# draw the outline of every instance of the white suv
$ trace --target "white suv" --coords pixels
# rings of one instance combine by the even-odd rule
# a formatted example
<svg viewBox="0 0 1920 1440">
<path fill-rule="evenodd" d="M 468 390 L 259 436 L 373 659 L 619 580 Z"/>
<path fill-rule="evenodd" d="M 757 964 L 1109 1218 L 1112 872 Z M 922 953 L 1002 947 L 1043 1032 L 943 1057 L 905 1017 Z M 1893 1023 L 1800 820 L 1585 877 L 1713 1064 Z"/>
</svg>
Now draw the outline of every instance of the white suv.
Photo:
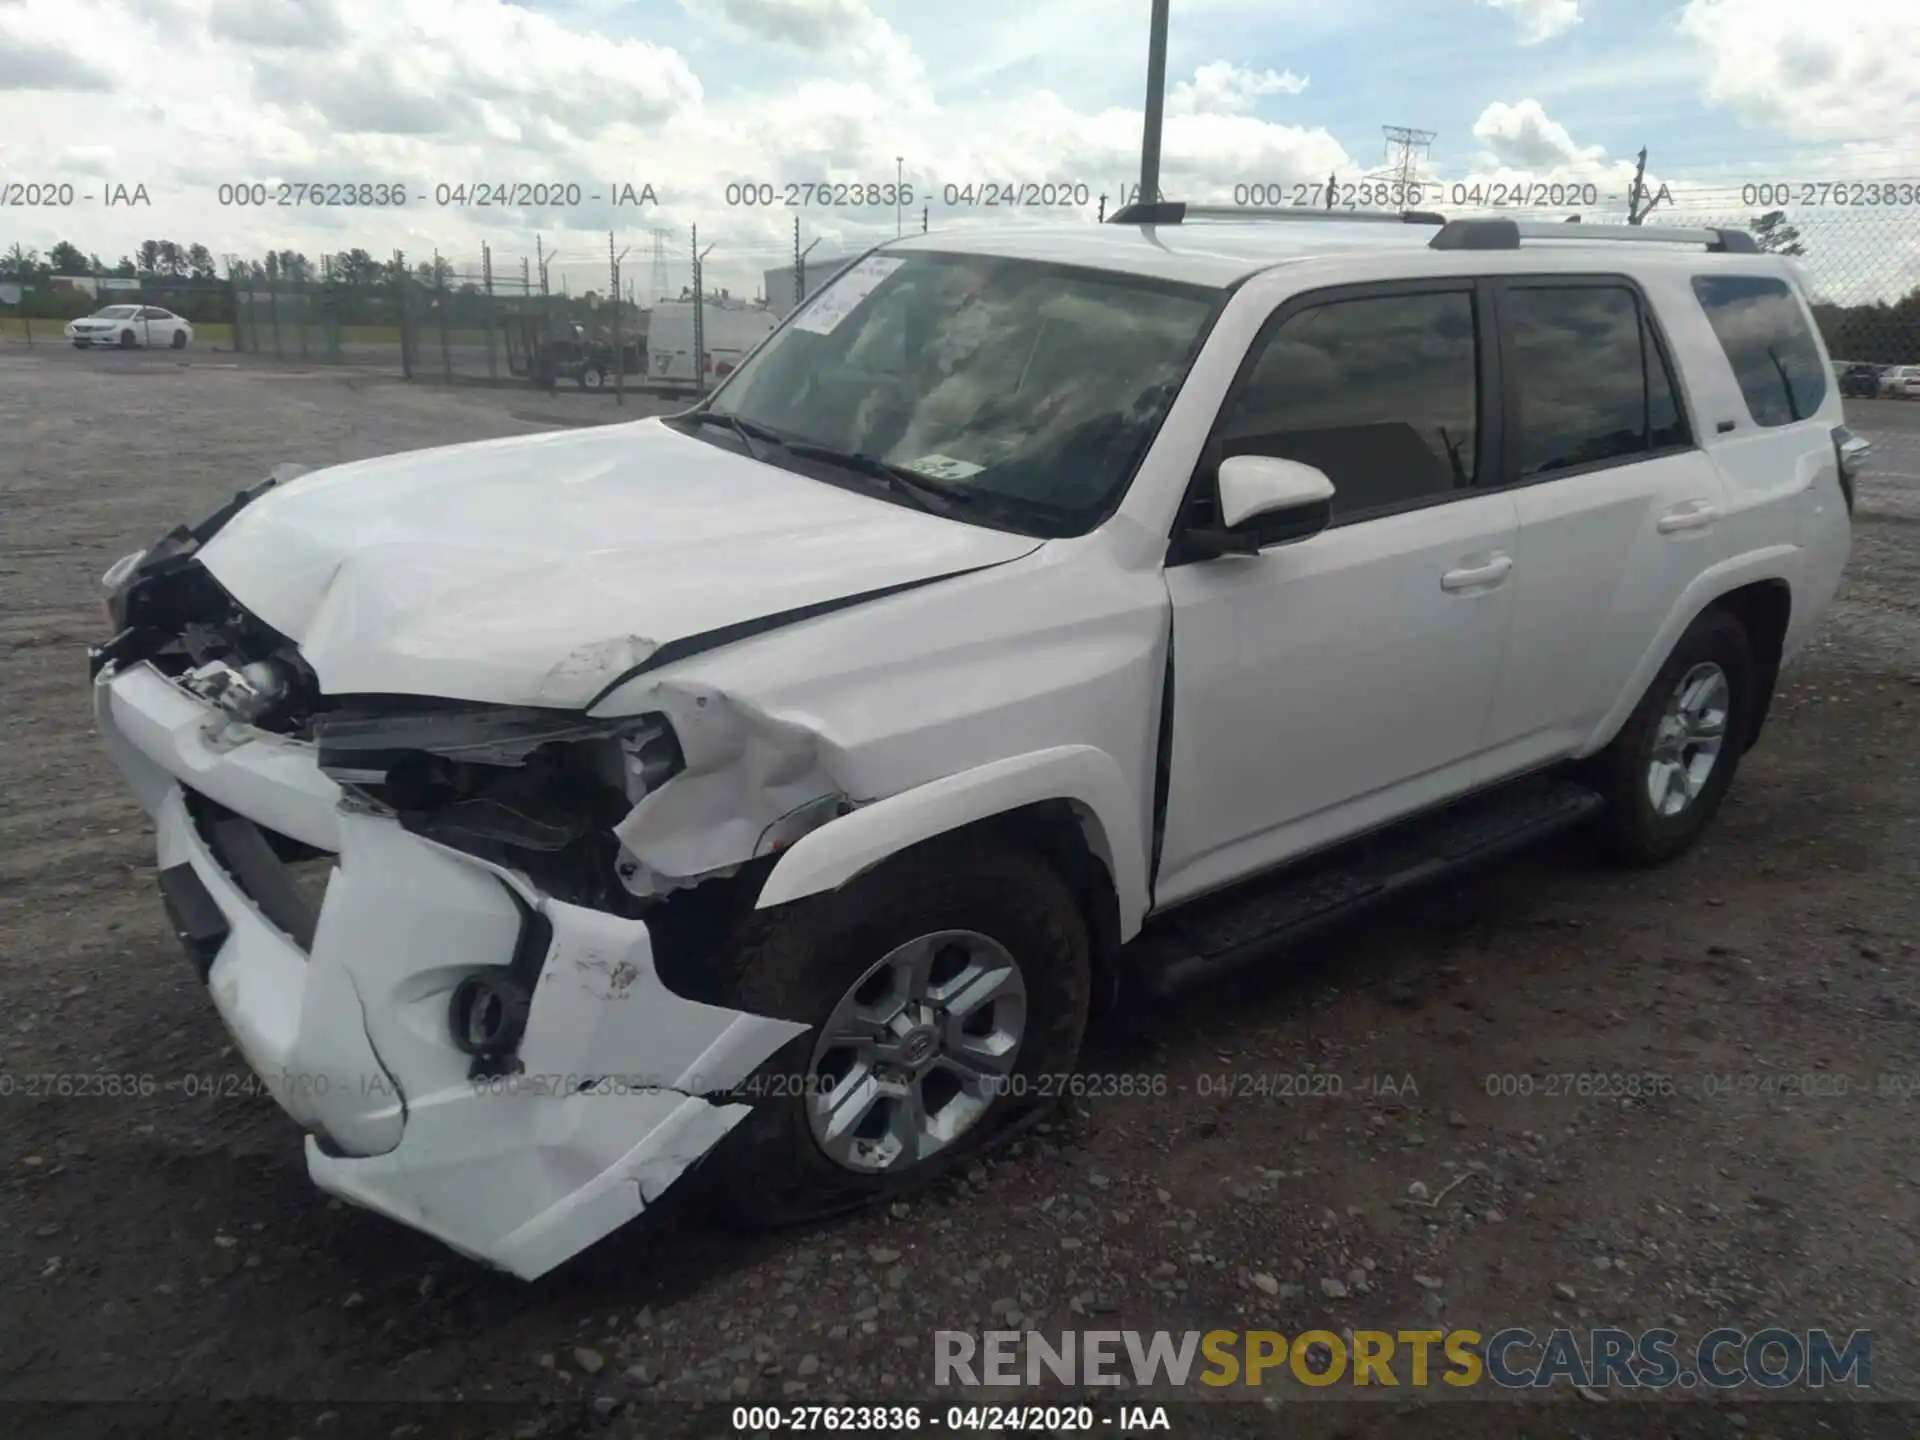
<svg viewBox="0 0 1920 1440">
<path fill-rule="evenodd" d="M 108 572 L 113 637 L 91 655 L 101 731 L 155 825 L 166 906 L 241 1052 L 301 1126 L 316 1183 L 525 1278 L 542 1274 L 641 1212 L 697 1161 L 732 1214 L 761 1223 L 813 1216 L 922 1184 L 1030 1113 L 1074 1067 L 1087 1019 L 1126 985 L 1164 991 L 1438 874 L 1578 823 L 1631 863 L 1667 860 L 1699 835 L 1759 732 L 1778 672 L 1814 631 L 1849 555 L 1855 442 L 1794 274 L 1740 233 L 1283 216 L 1239 221 L 1165 204 L 1090 226 L 923 235 L 880 246 L 800 309 L 707 400 L 679 417 L 416 452 L 269 480 Z"/>
</svg>

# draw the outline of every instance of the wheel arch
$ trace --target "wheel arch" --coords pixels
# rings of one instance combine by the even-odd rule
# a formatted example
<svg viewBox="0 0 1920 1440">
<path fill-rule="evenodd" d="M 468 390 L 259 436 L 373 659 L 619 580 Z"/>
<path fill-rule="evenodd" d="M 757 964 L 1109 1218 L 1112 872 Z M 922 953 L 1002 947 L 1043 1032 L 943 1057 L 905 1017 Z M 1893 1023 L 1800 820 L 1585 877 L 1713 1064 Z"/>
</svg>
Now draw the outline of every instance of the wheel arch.
<svg viewBox="0 0 1920 1440">
<path fill-rule="evenodd" d="M 1779 669 L 1792 612 L 1793 577 L 1801 554 L 1797 546 L 1779 545 L 1731 559 L 1700 574 L 1675 605 L 1666 622 L 1644 652 L 1629 681 L 1579 753 L 1589 756 L 1605 748 L 1620 732 L 1686 631 L 1704 614 L 1717 607 L 1735 615 L 1746 628 L 1754 651 L 1755 677 L 1760 686 L 1742 749 L 1750 749 L 1757 739 Z"/>
<path fill-rule="evenodd" d="M 755 909 L 765 910 L 843 886 L 886 860 L 916 847 L 972 834 L 1023 845 L 1048 859 L 1073 891 L 1087 923 L 1096 966 L 1096 999 L 1110 999 L 1117 978 L 1112 959 L 1121 944 L 1137 933 L 1148 909 L 1146 861 L 1138 801 L 1112 757 L 1091 746 L 1065 746 L 1010 758 L 924 784 L 857 809 L 802 837 L 780 858 L 761 886 Z"/>
</svg>

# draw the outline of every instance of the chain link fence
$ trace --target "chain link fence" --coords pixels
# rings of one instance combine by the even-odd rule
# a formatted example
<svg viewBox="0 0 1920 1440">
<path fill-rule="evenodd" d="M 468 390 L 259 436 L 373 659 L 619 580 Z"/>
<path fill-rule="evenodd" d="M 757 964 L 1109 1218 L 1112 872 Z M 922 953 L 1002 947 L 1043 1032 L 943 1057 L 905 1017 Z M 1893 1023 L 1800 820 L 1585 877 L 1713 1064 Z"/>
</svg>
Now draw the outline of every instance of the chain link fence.
<svg viewBox="0 0 1920 1440">
<path fill-rule="evenodd" d="M 96 290 L 0 284 L 0 333 L 9 343 L 61 343 L 64 322 L 113 302 L 164 307 L 194 321 L 196 345 L 292 364 L 355 367 L 420 381 L 700 393 L 726 372 L 729 360 L 864 249 L 795 221 L 792 248 L 769 246 L 764 229 L 750 240 L 659 231 L 569 243 L 566 273 L 556 271 L 556 254 L 536 240 L 532 254 L 502 261 L 486 248 L 477 261 L 352 251 L 311 266 L 283 251 L 280 263 L 231 263 L 227 279 L 143 277 L 102 281 Z M 1920 366 L 1920 206 L 1806 208 L 1754 214 L 1681 205 L 1657 210 L 1645 223 L 1749 229 L 1766 249 L 1794 256 L 1850 400 L 1920 400 L 1920 384 L 1908 388 L 1899 367 Z M 757 297 L 735 297 L 706 283 L 708 273 L 763 275 Z M 1567 211 L 1448 209 L 1449 218 L 1501 215 L 1516 219 L 1567 222 Z M 1003 225 L 1062 218 L 999 211 Z M 1619 214 L 1582 215 L 1587 223 L 1619 223 Z"/>
</svg>

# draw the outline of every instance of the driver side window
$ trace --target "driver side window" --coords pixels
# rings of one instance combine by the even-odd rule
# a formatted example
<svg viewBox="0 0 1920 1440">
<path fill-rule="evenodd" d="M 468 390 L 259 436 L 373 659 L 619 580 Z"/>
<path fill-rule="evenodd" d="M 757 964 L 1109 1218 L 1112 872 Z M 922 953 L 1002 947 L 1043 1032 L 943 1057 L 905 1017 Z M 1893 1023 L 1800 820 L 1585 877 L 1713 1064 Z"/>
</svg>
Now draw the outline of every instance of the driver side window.
<svg viewBox="0 0 1920 1440">
<path fill-rule="evenodd" d="M 1296 312 L 1269 332 L 1216 432 L 1219 458 L 1257 454 L 1302 462 L 1321 469 L 1334 484 L 1333 523 L 1407 507 L 1473 484 L 1480 459 L 1477 434 L 1478 392 L 1474 298 L 1467 289 L 1331 300 Z"/>
</svg>

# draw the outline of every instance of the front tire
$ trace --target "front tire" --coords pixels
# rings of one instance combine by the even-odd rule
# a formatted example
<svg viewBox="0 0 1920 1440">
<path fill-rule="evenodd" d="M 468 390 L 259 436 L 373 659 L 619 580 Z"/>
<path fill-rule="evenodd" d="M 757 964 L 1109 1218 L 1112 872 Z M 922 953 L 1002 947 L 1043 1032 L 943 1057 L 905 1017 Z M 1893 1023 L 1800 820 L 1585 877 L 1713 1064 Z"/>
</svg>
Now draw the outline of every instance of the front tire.
<svg viewBox="0 0 1920 1440">
<path fill-rule="evenodd" d="M 121 333 L 120 340 L 120 348 L 127 350 L 136 348 L 137 342 L 134 332 L 127 330 Z"/>
<path fill-rule="evenodd" d="M 172 349 L 181 350 L 186 349 L 188 342 L 187 336 L 184 331 L 176 330 L 173 334 L 170 344 Z"/>
<path fill-rule="evenodd" d="M 1660 865 L 1690 848 L 1716 813 L 1736 773 L 1749 729 L 1754 692 L 1754 670 L 1748 633 L 1734 614 L 1718 608 L 1706 611 L 1687 629 L 1615 741 L 1597 759 L 1596 778 L 1606 804 L 1598 830 L 1603 846 L 1618 862 L 1639 866 Z"/>
<path fill-rule="evenodd" d="M 578 383 L 583 390 L 590 391 L 599 391 L 604 385 L 605 381 L 603 371 L 597 366 L 590 365 L 582 370 Z"/>
<path fill-rule="evenodd" d="M 1089 1010 L 1090 948 L 1086 925 L 1067 885 L 1045 861 L 1027 851 L 978 842 L 940 844 L 901 855 L 841 889 L 750 918 L 740 939 L 725 1001 L 750 1012 L 790 1019 L 810 1027 L 769 1059 L 738 1095 L 755 1107 L 714 1153 L 716 1196 L 728 1218 L 751 1229 L 793 1224 L 862 1207 L 919 1189 L 966 1161 L 1009 1124 L 1060 1091 L 1051 1081 L 1075 1068 Z"/>
</svg>

